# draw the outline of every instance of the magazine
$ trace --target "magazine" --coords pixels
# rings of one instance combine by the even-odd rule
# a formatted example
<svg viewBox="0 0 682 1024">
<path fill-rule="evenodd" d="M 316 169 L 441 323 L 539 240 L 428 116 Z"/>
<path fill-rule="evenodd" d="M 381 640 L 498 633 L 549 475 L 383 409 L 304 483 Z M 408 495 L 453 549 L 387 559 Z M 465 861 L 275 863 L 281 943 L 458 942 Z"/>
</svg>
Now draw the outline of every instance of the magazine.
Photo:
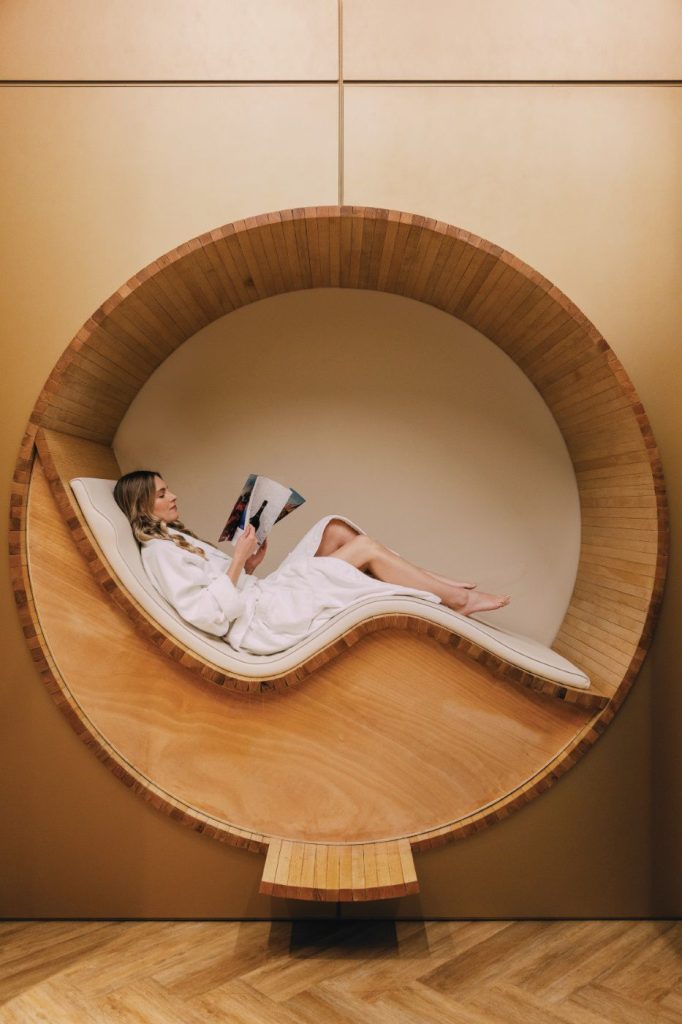
<svg viewBox="0 0 682 1024">
<path fill-rule="evenodd" d="M 260 547 L 275 524 L 306 501 L 299 493 L 264 476 L 250 474 L 219 538 L 219 542 L 226 540 L 235 543 L 249 523 L 256 529 L 256 539 Z"/>
</svg>

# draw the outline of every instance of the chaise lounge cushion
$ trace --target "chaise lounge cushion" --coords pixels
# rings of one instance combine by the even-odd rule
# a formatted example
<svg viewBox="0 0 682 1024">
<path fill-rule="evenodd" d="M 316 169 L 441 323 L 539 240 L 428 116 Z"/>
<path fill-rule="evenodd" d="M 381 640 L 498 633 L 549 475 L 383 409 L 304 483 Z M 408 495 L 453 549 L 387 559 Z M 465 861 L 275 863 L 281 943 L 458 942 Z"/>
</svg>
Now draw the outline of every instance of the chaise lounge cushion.
<svg viewBox="0 0 682 1024">
<path fill-rule="evenodd" d="M 537 641 L 502 630 L 450 610 L 441 605 L 404 596 L 370 597 L 335 616 L 303 641 L 283 652 L 264 656 L 235 651 L 224 641 L 206 634 L 187 623 L 152 585 L 143 567 L 138 546 L 127 519 L 116 504 L 113 496 L 114 480 L 78 477 L 70 481 L 71 487 L 83 515 L 106 561 L 124 589 L 163 629 L 187 647 L 224 673 L 260 678 L 283 674 L 297 667 L 359 623 L 383 614 L 403 614 L 417 617 L 443 627 L 483 648 L 504 661 L 541 679 L 576 688 L 587 689 L 590 684 L 589 678 L 569 661 Z"/>
</svg>

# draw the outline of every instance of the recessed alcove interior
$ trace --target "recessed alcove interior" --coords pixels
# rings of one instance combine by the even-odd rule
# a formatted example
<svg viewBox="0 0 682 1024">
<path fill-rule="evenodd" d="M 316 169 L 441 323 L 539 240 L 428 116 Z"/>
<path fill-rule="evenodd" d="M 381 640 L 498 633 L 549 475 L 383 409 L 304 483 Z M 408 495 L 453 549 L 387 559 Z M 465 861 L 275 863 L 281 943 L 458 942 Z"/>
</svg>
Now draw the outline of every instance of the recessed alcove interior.
<svg viewBox="0 0 682 1024">
<path fill-rule="evenodd" d="M 129 281 L 93 314 L 60 359 L 35 406 L 14 475 L 12 552 L 15 590 L 28 643 L 50 691 L 79 734 L 120 777 L 155 805 L 202 832 L 267 854 L 261 892 L 302 897 L 364 899 L 416 891 L 411 852 L 479 830 L 541 793 L 590 747 L 621 705 L 644 657 L 660 600 L 666 564 L 666 506 L 660 463 L 647 418 L 626 374 L 598 331 L 556 287 L 509 253 L 458 228 L 391 211 L 334 207 L 281 212 L 217 229 L 160 258 Z M 276 529 L 268 564 L 273 567 L 312 521 L 329 511 L 343 512 L 410 558 L 514 595 L 510 609 L 490 620 L 543 641 L 588 673 L 593 686 L 584 699 L 564 686 L 544 687 L 493 665 L 445 629 L 426 630 L 418 618 L 380 622 L 376 636 L 359 628 L 308 661 L 261 700 L 222 689 L 230 682 L 138 612 L 105 565 L 69 492 L 70 476 L 114 476 L 120 469 L 146 465 L 162 471 L 182 499 L 181 514 L 201 535 L 215 537 L 247 472 L 265 472 L 303 491 L 309 502 Z"/>
<path fill-rule="evenodd" d="M 446 574 L 476 580 L 482 589 L 512 594 L 510 607 L 487 617 L 488 621 L 551 645 L 565 615 L 575 580 L 580 547 L 580 511 L 575 475 L 561 432 L 539 393 L 512 360 L 479 331 L 431 306 L 402 296 L 366 290 L 320 288 L 270 297 L 212 322 L 189 339 L 159 366 L 133 400 L 115 435 L 113 448 L 123 472 L 144 466 L 159 469 L 180 498 L 181 516 L 198 534 L 215 542 L 242 481 L 254 471 L 288 483 L 306 496 L 307 503 L 275 529 L 261 574 L 273 569 L 312 523 L 328 512 L 342 513 L 413 561 Z"/>
</svg>

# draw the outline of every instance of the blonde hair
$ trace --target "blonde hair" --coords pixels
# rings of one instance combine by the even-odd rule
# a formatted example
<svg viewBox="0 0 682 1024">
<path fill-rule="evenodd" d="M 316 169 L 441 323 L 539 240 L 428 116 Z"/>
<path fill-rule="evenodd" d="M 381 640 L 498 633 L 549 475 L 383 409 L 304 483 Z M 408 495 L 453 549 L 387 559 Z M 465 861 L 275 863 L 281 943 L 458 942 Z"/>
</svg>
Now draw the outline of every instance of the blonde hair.
<svg viewBox="0 0 682 1024">
<path fill-rule="evenodd" d="M 168 523 L 155 517 L 153 511 L 156 495 L 155 477 L 162 477 L 157 471 L 139 470 L 124 475 L 117 482 L 114 489 L 114 497 L 118 505 L 129 520 L 134 536 L 140 545 L 155 539 L 166 540 L 205 559 L 205 552 L 199 547 L 192 544 L 181 535 L 169 533 L 168 526 L 194 537 L 197 536 L 179 520 Z"/>
</svg>

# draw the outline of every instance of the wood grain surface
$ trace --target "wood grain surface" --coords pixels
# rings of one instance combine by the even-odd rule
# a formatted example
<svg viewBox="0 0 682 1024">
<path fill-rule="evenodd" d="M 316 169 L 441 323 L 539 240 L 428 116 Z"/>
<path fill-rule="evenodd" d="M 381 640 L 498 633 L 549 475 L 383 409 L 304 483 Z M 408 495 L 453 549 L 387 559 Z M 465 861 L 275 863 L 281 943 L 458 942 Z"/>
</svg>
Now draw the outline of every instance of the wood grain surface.
<svg viewBox="0 0 682 1024">
<path fill-rule="evenodd" d="M 70 1024 L 75 1020 L 109 1024 L 206 1024 L 209 1020 L 243 1024 L 459 1024 L 678 1024 L 682 1013 L 682 924 L 678 921 L 358 921 L 281 921 L 267 922 L 181 921 L 16 922 L 0 924 L 0 1020 L 5 1024 Z"/>
<path fill-rule="evenodd" d="M 136 734 L 123 702 L 136 703 L 126 671 L 145 681 L 160 721 L 170 722 L 175 711 L 163 686 L 178 685 L 178 706 L 203 722 L 198 692 L 206 696 L 211 670 L 139 619 L 139 634 L 96 586 L 70 539 L 68 528 L 88 559 L 88 535 L 59 492 L 60 474 L 45 452 L 45 464 L 61 506 L 49 505 L 45 476 L 35 473 L 35 523 L 27 506 L 36 435 L 40 427 L 108 448 L 126 409 L 155 368 L 176 348 L 211 321 L 246 304 L 287 291 L 323 286 L 384 290 L 432 304 L 481 331 L 515 361 L 539 391 L 559 425 L 575 470 L 582 510 L 582 545 L 574 593 L 553 647 L 587 672 L 607 705 L 590 720 L 586 711 L 495 681 L 485 666 L 441 647 L 442 635 L 412 637 L 398 629 L 365 636 L 356 648 L 319 667 L 297 691 L 276 693 L 269 713 L 287 703 L 312 715 L 311 694 L 324 705 L 333 693 L 353 696 L 350 708 L 383 708 L 382 729 L 398 727 L 401 703 L 423 689 L 430 697 L 420 703 L 419 717 L 433 704 L 435 735 L 446 721 L 462 751 L 474 741 L 473 759 L 458 761 L 459 779 L 437 779 L 402 818 L 398 779 L 410 780 L 401 739 L 390 739 L 396 757 L 386 774 L 388 798 L 373 826 L 373 842 L 407 836 L 405 821 L 419 820 L 410 840 L 413 849 L 463 834 L 510 812 L 565 772 L 605 729 L 630 689 L 650 644 L 662 596 L 668 552 L 668 515 L 662 469 L 651 427 L 635 389 L 610 346 L 573 302 L 541 274 L 498 246 L 457 227 L 412 214 L 364 207 L 318 207 L 280 211 L 217 228 L 160 257 L 125 283 L 85 323 L 57 363 L 32 411 L 15 469 L 10 516 L 10 558 L 13 586 L 27 642 L 43 678 L 78 730 L 130 785 L 192 826 L 265 852 L 264 830 L 275 829 L 276 814 L 246 827 L 222 821 L 234 808 L 212 789 L 210 759 L 202 774 L 211 811 L 191 809 L 183 778 L 168 777 L 162 783 L 144 776 L 163 740 L 150 729 L 134 748 L 140 764 L 126 766 L 115 751 L 116 737 Z M 92 587 L 81 625 L 99 659 L 84 669 L 83 649 L 66 612 L 76 578 L 81 593 Z M 310 834 L 290 837 L 305 843 L 313 834 L 334 845 L 339 834 L 322 820 L 307 823 Z M 500 709 L 497 727 L 490 731 L 476 694 L 484 693 Z M 530 762 L 494 762 L 506 742 L 527 752 Z M 239 699 L 217 692 L 211 696 L 238 717 Z M 160 657 L 150 641 L 200 674 Z M 369 815 L 359 814 L 358 842 L 364 841 Z M 88 708 L 80 707 L 80 684 L 88 679 Z M 68 466 L 78 476 L 88 459 L 77 457 Z M 91 556 L 88 561 L 106 586 L 106 574 Z M 501 773 L 493 793 L 485 788 L 498 768 Z M 214 757 L 225 736 L 212 732 Z M 190 727 L 173 741 L 182 745 L 193 732 Z M 287 780 L 294 792 L 299 781 L 294 770 Z M 103 678 L 123 687 L 108 693 Z M 450 816 L 442 820 L 444 791 Z"/>
<path fill-rule="evenodd" d="M 295 689 L 265 696 L 242 696 L 216 687 L 165 657 L 144 639 L 97 585 L 72 542 L 38 462 L 33 475 L 30 493 L 31 543 L 28 566 L 45 644 L 51 655 L 45 678 L 77 730 L 136 788 L 194 826 L 227 839 L 235 836 L 264 851 L 271 838 L 330 844 L 381 842 L 409 838 L 416 849 L 429 844 L 430 838 L 476 827 L 505 813 L 506 806 L 529 798 L 562 771 L 561 762 L 591 742 L 592 718 L 590 712 L 493 678 L 483 667 L 427 638 L 389 630 L 366 637 Z"/>
</svg>

